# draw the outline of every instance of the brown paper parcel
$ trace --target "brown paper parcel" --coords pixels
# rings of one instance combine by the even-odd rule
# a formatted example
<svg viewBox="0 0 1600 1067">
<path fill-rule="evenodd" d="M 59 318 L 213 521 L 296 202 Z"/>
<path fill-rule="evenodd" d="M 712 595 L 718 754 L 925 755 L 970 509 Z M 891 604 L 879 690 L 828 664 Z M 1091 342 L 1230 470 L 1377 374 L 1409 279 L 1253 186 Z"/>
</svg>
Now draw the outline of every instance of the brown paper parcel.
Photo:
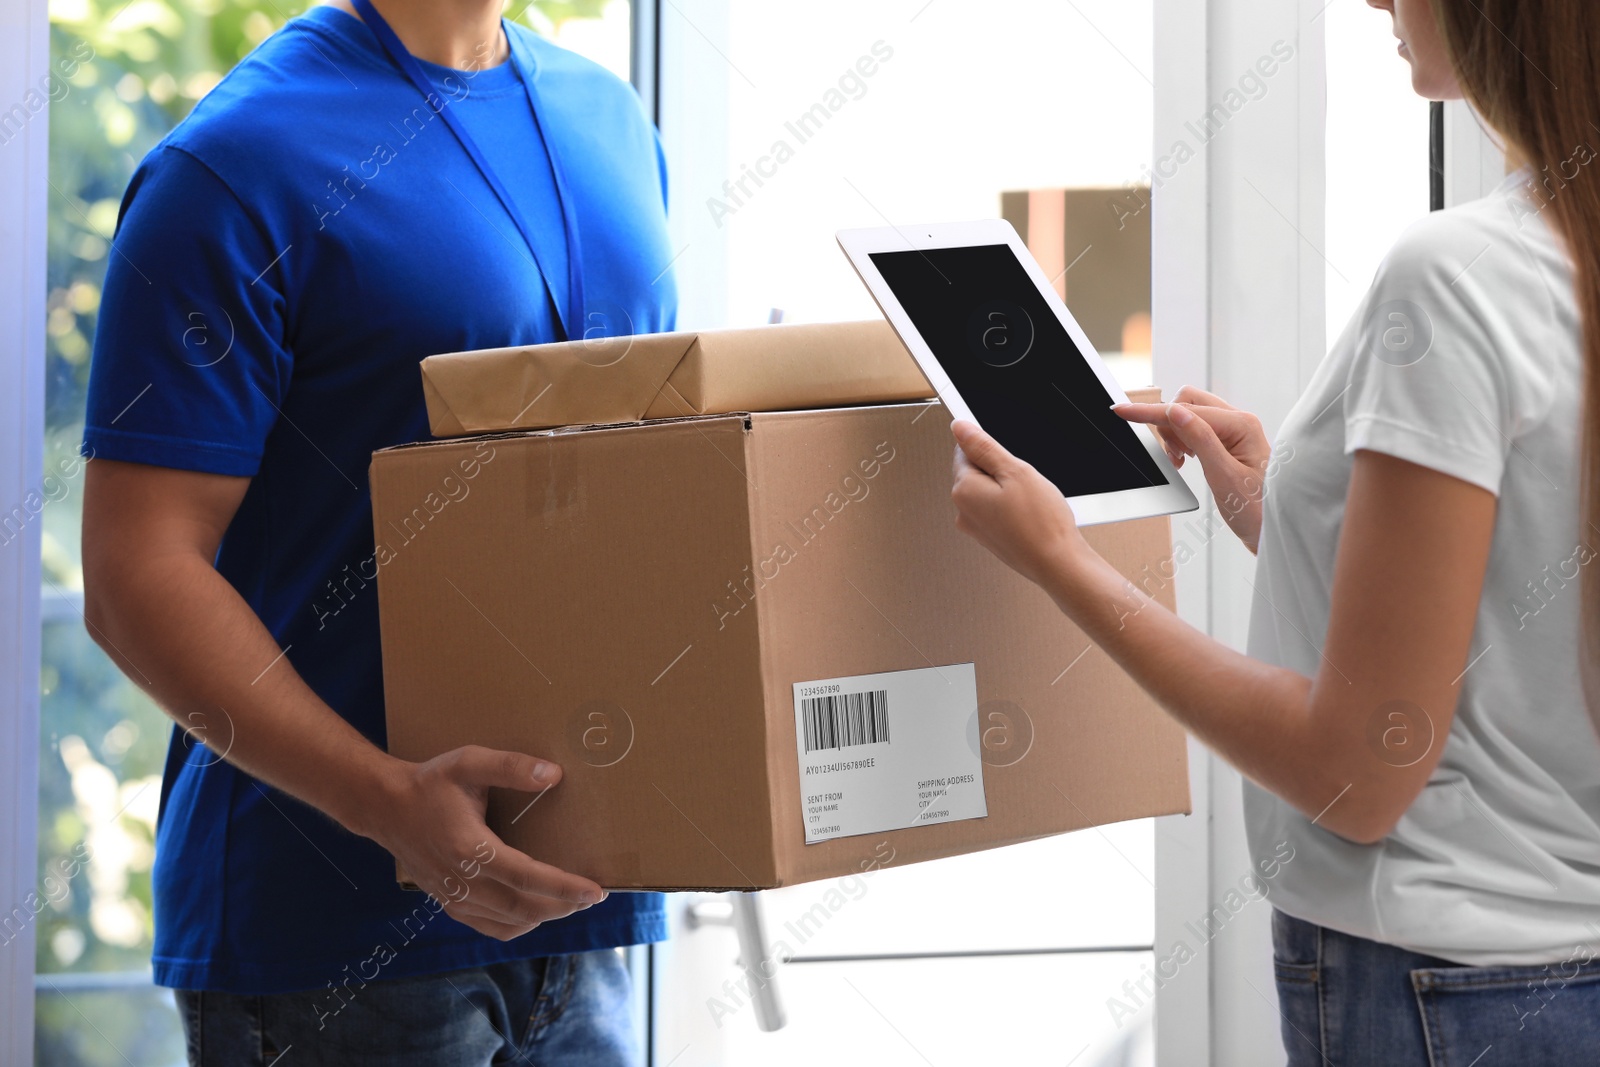
<svg viewBox="0 0 1600 1067">
<path fill-rule="evenodd" d="M 734 330 L 639 335 L 437 355 L 424 359 L 421 366 L 431 430 L 436 438 L 505 430 L 610 423 L 739 411 L 785 410 L 931 398 L 933 391 L 887 321 L 782 325 Z"/>
</svg>

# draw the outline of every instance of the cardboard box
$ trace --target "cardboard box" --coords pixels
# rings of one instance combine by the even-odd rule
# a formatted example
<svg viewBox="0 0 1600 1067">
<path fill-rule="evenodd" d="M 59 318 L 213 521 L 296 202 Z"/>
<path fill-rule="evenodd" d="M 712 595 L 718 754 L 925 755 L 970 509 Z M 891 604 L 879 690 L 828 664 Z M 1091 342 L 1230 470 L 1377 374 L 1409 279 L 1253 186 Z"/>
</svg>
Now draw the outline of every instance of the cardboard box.
<svg viewBox="0 0 1600 1067">
<path fill-rule="evenodd" d="M 421 362 L 431 432 L 437 438 L 507 430 L 662 419 L 716 413 L 817 408 L 933 397 L 933 391 L 887 321 L 767 326 L 752 329 L 629 336 L 439 355 Z"/>
<path fill-rule="evenodd" d="M 489 823 L 512 846 L 616 889 L 761 889 L 995 847 L 1099 824 L 1190 810 L 1183 731 L 1037 590 L 953 527 L 949 417 L 936 403 L 727 415 L 428 443 L 377 452 L 372 469 L 390 751 L 417 760 L 469 743 L 544 755 L 564 765 L 564 782 L 543 797 L 495 791 Z M 884 673 L 948 685 L 975 678 L 976 707 L 965 711 L 967 754 L 948 752 L 952 769 L 978 767 L 978 783 L 933 775 L 897 821 L 871 832 L 805 843 L 827 802 L 802 796 L 797 684 Z M 1170 522 L 1161 518 L 1089 528 L 1085 535 L 1124 574 L 1170 607 Z M 931 714 L 895 697 L 882 724 L 890 741 L 818 752 L 811 761 L 914 746 Z M 985 816 L 925 824 L 959 793 L 971 803 L 975 788 Z"/>
</svg>

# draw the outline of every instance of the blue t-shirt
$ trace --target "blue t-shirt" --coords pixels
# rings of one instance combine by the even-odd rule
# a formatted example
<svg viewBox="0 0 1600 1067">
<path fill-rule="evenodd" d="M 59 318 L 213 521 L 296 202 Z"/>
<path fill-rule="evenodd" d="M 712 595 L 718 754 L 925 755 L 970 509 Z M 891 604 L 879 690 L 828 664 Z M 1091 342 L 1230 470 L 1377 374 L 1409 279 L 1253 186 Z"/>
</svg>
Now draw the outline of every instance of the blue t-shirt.
<svg viewBox="0 0 1600 1067">
<path fill-rule="evenodd" d="M 386 743 L 368 467 L 373 450 L 429 437 L 418 363 L 427 354 L 558 340 L 555 307 L 567 301 L 567 248 L 549 159 L 513 62 L 471 74 L 432 67 L 440 100 L 462 120 L 533 228 L 531 248 L 450 129 L 384 54 L 365 25 L 340 10 L 317 6 L 253 51 L 142 163 L 127 190 L 106 280 L 91 373 L 85 443 L 95 457 L 253 478 L 219 551 L 216 566 L 264 622 L 310 688 L 378 746 Z M 666 936 L 661 896 L 625 893 L 505 944 L 425 909 L 422 895 L 399 889 L 389 853 L 222 761 L 231 725 L 220 715 L 204 724 L 204 747 L 175 732 L 164 779 L 155 868 L 155 980 L 165 986 L 255 994 L 324 988 L 358 972 L 367 981 L 655 940 Z M 537 81 L 542 123 L 577 215 L 586 308 L 601 308 L 608 332 L 656 332 L 673 328 L 676 300 L 665 214 L 665 172 L 656 136 L 630 87 L 596 65 L 510 25 Z"/>
</svg>

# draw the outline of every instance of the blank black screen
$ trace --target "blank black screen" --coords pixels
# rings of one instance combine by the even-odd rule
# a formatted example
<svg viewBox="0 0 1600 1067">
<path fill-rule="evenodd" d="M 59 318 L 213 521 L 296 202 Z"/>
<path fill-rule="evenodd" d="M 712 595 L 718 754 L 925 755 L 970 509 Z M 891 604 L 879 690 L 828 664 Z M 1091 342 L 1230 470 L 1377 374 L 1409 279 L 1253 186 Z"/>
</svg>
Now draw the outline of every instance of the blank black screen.
<svg viewBox="0 0 1600 1067">
<path fill-rule="evenodd" d="M 1113 401 L 1008 245 L 999 245 L 869 254 L 873 262 L 983 428 L 1010 451 L 1034 466 L 1069 497 L 1165 485 L 1165 478 L 1129 425 L 1108 409 Z"/>
</svg>

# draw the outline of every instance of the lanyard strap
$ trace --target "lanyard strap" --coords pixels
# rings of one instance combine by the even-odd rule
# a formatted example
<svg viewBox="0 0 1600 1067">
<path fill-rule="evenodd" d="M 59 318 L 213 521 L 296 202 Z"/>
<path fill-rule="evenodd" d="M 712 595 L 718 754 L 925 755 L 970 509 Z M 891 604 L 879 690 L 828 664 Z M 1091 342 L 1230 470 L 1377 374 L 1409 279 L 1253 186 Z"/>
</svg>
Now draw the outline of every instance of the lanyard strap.
<svg viewBox="0 0 1600 1067">
<path fill-rule="evenodd" d="M 556 308 L 557 326 L 564 340 L 582 335 L 584 301 L 577 221 L 554 148 L 543 125 L 530 65 L 526 63 L 512 35 L 506 32 L 511 55 L 528 100 L 534 122 L 550 165 L 562 217 L 568 256 L 568 309 Z M 530 227 L 519 208 L 464 126 L 448 107 L 433 108 L 430 102 L 429 107 L 442 117 L 516 225 L 540 273 L 548 282 L 549 274 L 539 262 Z M 419 63 L 368 0 L 350 0 L 387 54 L 429 102 L 438 95 L 435 87 Z"/>
</svg>

